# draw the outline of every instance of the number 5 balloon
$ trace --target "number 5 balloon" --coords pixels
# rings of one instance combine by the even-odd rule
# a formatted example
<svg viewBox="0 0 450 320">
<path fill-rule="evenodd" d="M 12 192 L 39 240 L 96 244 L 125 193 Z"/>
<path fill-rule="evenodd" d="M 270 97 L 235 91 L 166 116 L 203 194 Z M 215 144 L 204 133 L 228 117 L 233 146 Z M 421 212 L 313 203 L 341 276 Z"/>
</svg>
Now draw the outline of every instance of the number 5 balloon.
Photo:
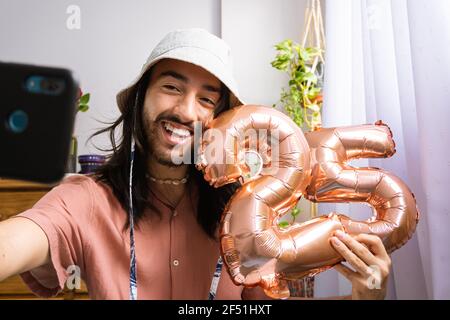
<svg viewBox="0 0 450 320">
<path fill-rule="evenodd" d="M 381 122 L 371 125 L 366 125 L 324 129 L 304 134 L 289 117 L 274 109 L 261 106 L 247 105 L 234 108 L 208 123 L 196 167 L 204 172 L 204 177 L 211 185 L 218 187 L 231 182 L 240 181 L 242 185 L 231 198 L 224 211 L 220 226 L 221 252 L 228 270 L 236 285 L 261 286 L 267 295 L 276 298 L 289 298 L 289 291 L 285 280 L 295 279 L 325 271 L 343 260 L 328 241 L 335 231 L 341 230 L 353 235 L 364 233 L 376 235 L 381 238 L 388 252 L 398 249 L 410 239 L 415 230 L 419 216 L 414 197 L 410 190 L 397 176 L 376 168 L 355 168 L 348 165 L 348 161 L 360 158 L 383 158 L 391 156 L 396 152 L 391 130 Z M 333 213 L 300 224 L 296 223 L 285 229 L 278 227 L 278 220 L 296 205 L 301 196 L 315 202 L 365 202 L 374 208 L 375 215 L 367 221 L 356 221 L 344 215 Z M 251 176 L 251 170 L 246 159 L 252 154 L 258 156 L 262 164 L 255 176 Z M 256 143 L 251 143 L 252 132 L 266 132 L 262 139 L 259 135 Z M 223 146 L 214 152 L 210 152 L 213 145 L 217 146 L 219 139 Z"/>
</svg>

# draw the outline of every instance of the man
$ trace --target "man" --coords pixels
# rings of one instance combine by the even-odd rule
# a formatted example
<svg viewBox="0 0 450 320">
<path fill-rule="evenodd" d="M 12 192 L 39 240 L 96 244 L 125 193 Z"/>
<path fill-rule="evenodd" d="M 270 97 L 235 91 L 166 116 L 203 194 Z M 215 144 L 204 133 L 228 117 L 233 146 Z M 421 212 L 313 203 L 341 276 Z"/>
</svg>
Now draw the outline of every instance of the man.
<svg viewBox="0 0 450 320">
<path fill-rule="evenodd" d="M 220 215 L 225 205 L 238 186 L 231 185 L 216 189 L 209 186 L 192 164 L 175 164 L 172 157 L 175 146 L 191 145 L 195 123 L 205 123 L 225 110 L 242 103 L 232 73 L 230 50 L 222 40 L 200 29 L 186 29 L 169 33 L 154 49 L 135 82 L 117 95 L 117 100 L 121 115 L 111 126 L 97 133 L 108 132 L 112 143 L 111 155 L 106 164 L 93 176 L 78 175 L 67 178 L 43 198 L 31 209 L 12 219 L 0 223 L 0 280 L 18 273 L 35 293 L 42 296 L 52 296 L 62 289 L 68 278 L 68 270 L 78 270 L 87 285 L 91 299 L 207 299 L 210 294 L 218 299 L 264 298 L 260 288 L 248 289 L 234 285 L 226 271 L 221 273 L 217 289 L 211 284 L 219 256 L 217 229 Z M 335 247 L 357 271 L 353 271 L 341 265 L 336 268 L 353 282 L 353 298 L 384 298 L 390 260 L 380 240 L 375 237 L 367 236 L 356 239 L 343 235 L 331 239 Z M 370 290 L 364 281 L 369 275 L 369 265 L 377 264 L 381 270 L 381 289 Z M 123 129 L 121 138 L 117 142 L 115 132 L 117 128 Z"/>
</svg>

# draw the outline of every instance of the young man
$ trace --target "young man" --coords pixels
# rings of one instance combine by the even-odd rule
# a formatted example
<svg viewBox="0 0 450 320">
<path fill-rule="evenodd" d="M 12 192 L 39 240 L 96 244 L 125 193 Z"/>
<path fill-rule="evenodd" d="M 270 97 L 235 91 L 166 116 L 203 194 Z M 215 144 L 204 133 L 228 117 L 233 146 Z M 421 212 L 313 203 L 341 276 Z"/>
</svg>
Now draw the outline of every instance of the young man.
<svg viewBox="0 0 450 320">
<path fill-rule="evenodd" d="M 211 284 L 220 252 L 217 237 L 217 229 L 221 212 L 238 185 L 231 185 L 216 189 L 209 186 L 192 164 L 174 164 L 172 156 L 175 146 L 191 144 L 195 123 L 204 123 L 226 110 L 241 103 L 232 73 L 230 49 L 222 40 L 201 29 L 186 29 L 169 33 L 154 49 L 135 82 L 117 95 L 117 100 L 121 115 L 112 125 L 98 133 L 109 132 L 112 144 L 111 155 L 106 164 L 93 176 L 78 175 L 67 178 L 44 197 L 31 209 L 10 220 L 0 223 L 0 280 L 18 273 L 35 293 L 42 296 L 52 296 L 63 288 L 70 270 L 79 270 L 92 299 L 206 299 L 211 293 L 217 299 L 264 298 L 260 288 L 248 289 L 234 285 L 225 270 L 221 273 L 217 290 Z M 384 298 L 390 260 L 380 240 L 369 236 L 356 240 L 345 235 L 335 248 L 356 268 L 356 273 L 342 266 L 337 268 L 353 282 L 353 298 Z M 382 289 L 370 290 L 363 281 L 368 275 L 368 266 L 376 263 L 382 270 Z M 122 138 L 116 141 L 115 131 L 118 127 L 122 129 Z M 131 162 L 132 166 L 132 184 L 130 180 Z"/>
</svg>

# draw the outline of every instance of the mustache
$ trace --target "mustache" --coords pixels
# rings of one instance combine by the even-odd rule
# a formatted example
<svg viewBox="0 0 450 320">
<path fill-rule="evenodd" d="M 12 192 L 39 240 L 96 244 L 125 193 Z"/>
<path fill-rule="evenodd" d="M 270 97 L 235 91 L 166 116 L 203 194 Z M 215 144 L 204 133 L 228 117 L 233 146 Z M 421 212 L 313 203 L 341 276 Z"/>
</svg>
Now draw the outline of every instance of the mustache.
<svg viewBox="0 0 450 320">
<path fill-rule="evenodd" d="M 155 121 L 155 123 L 158 122 L 165 120 L 166 121 L 170 121 L 176 123 L 177 123 L 186 127 L 193 131 L 194 129 L 194 121 L 184 122 L 179 118 L 179 116 L 172 114 L 163 114 L 165 113 L 158 115 Z"/>
</svg>

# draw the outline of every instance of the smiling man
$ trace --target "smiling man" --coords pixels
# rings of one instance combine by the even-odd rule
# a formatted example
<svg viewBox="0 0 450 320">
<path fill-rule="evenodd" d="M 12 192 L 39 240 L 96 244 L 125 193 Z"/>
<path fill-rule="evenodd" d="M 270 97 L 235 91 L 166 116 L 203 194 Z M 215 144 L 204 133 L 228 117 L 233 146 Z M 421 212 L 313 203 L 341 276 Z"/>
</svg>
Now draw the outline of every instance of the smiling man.
<svg viewBox="0 0 450 320">
<path fill-rule="evenodd" d="M 227 272 L 220 272 L 220 253 L 217 235 L 220 216 L 226 204 L 239 185 L 231 184 L 217 189 L 210 187 L 193 165 L 188 163 L 175 164 L 173 160 L 174 150 L 189 151 L 192 147 L 195 124 L 205 123 L 231 107 L 242 104 L 233 77 L 230 50 L 224 41 L 201 29 L 187 29 L 171 32 L 156 46 L 136 80 L 118 94 L 117 100 L 121 115 L 114 123 L 96 134 L 108 133 L 112 144 L 111 154 L 106 164 L 93 175 L 88 176 L 78 175 L 69 177 L 45 196 L 31 209 L 10 220 L 0 223 L 0 280 L 18 273 L 35 293 L 42 296 L 52 296 L 62 289 L 69 277 L 68 271 L 75 266 L 86 283 L 92 299 L 211 299 L 264 298 L 260 288 L 248 289 L 233 284 Z M 389 259 L 382 244 L 372 238 L 355 240 L 338 235 L 343 241 L 336 240 L 337 248 L 350 263 L 354 262 L 364 273 L 366 263 L 377 261 L 384 267 L 388 266 Z M 353 280 L 355 298 L 383 298 L 388 271 L 382 275 L 382 288 L 372 291 L 362 285 L 363 278 L 342 267 L 340 271 Z M 370 250 L 363 250 L 361 242 L 368 243 Z M 119 128 L 122 134 L 117 141 L 115 133 Z"/>
<path fill-rule="evenodd" d="M 146 93 L 143 114 L 144 126 L 153 156 L 157 163 L 170 168 L 174 170 L 173 160 L 174 154 L 174 147 L 192 140 L 195 123 L 203 123 L 212 117 L 215 109 L 226 102 L 226 90 L 218 79 L 205 70 L 195 65 L 178 60 L 164 59 L 154 67 L 148 89 Z M 187 166 L 180 166 L 177 170 L 186 171 Z M 158 171 L 157 167 L 152 171 Z"/>
</svg>

